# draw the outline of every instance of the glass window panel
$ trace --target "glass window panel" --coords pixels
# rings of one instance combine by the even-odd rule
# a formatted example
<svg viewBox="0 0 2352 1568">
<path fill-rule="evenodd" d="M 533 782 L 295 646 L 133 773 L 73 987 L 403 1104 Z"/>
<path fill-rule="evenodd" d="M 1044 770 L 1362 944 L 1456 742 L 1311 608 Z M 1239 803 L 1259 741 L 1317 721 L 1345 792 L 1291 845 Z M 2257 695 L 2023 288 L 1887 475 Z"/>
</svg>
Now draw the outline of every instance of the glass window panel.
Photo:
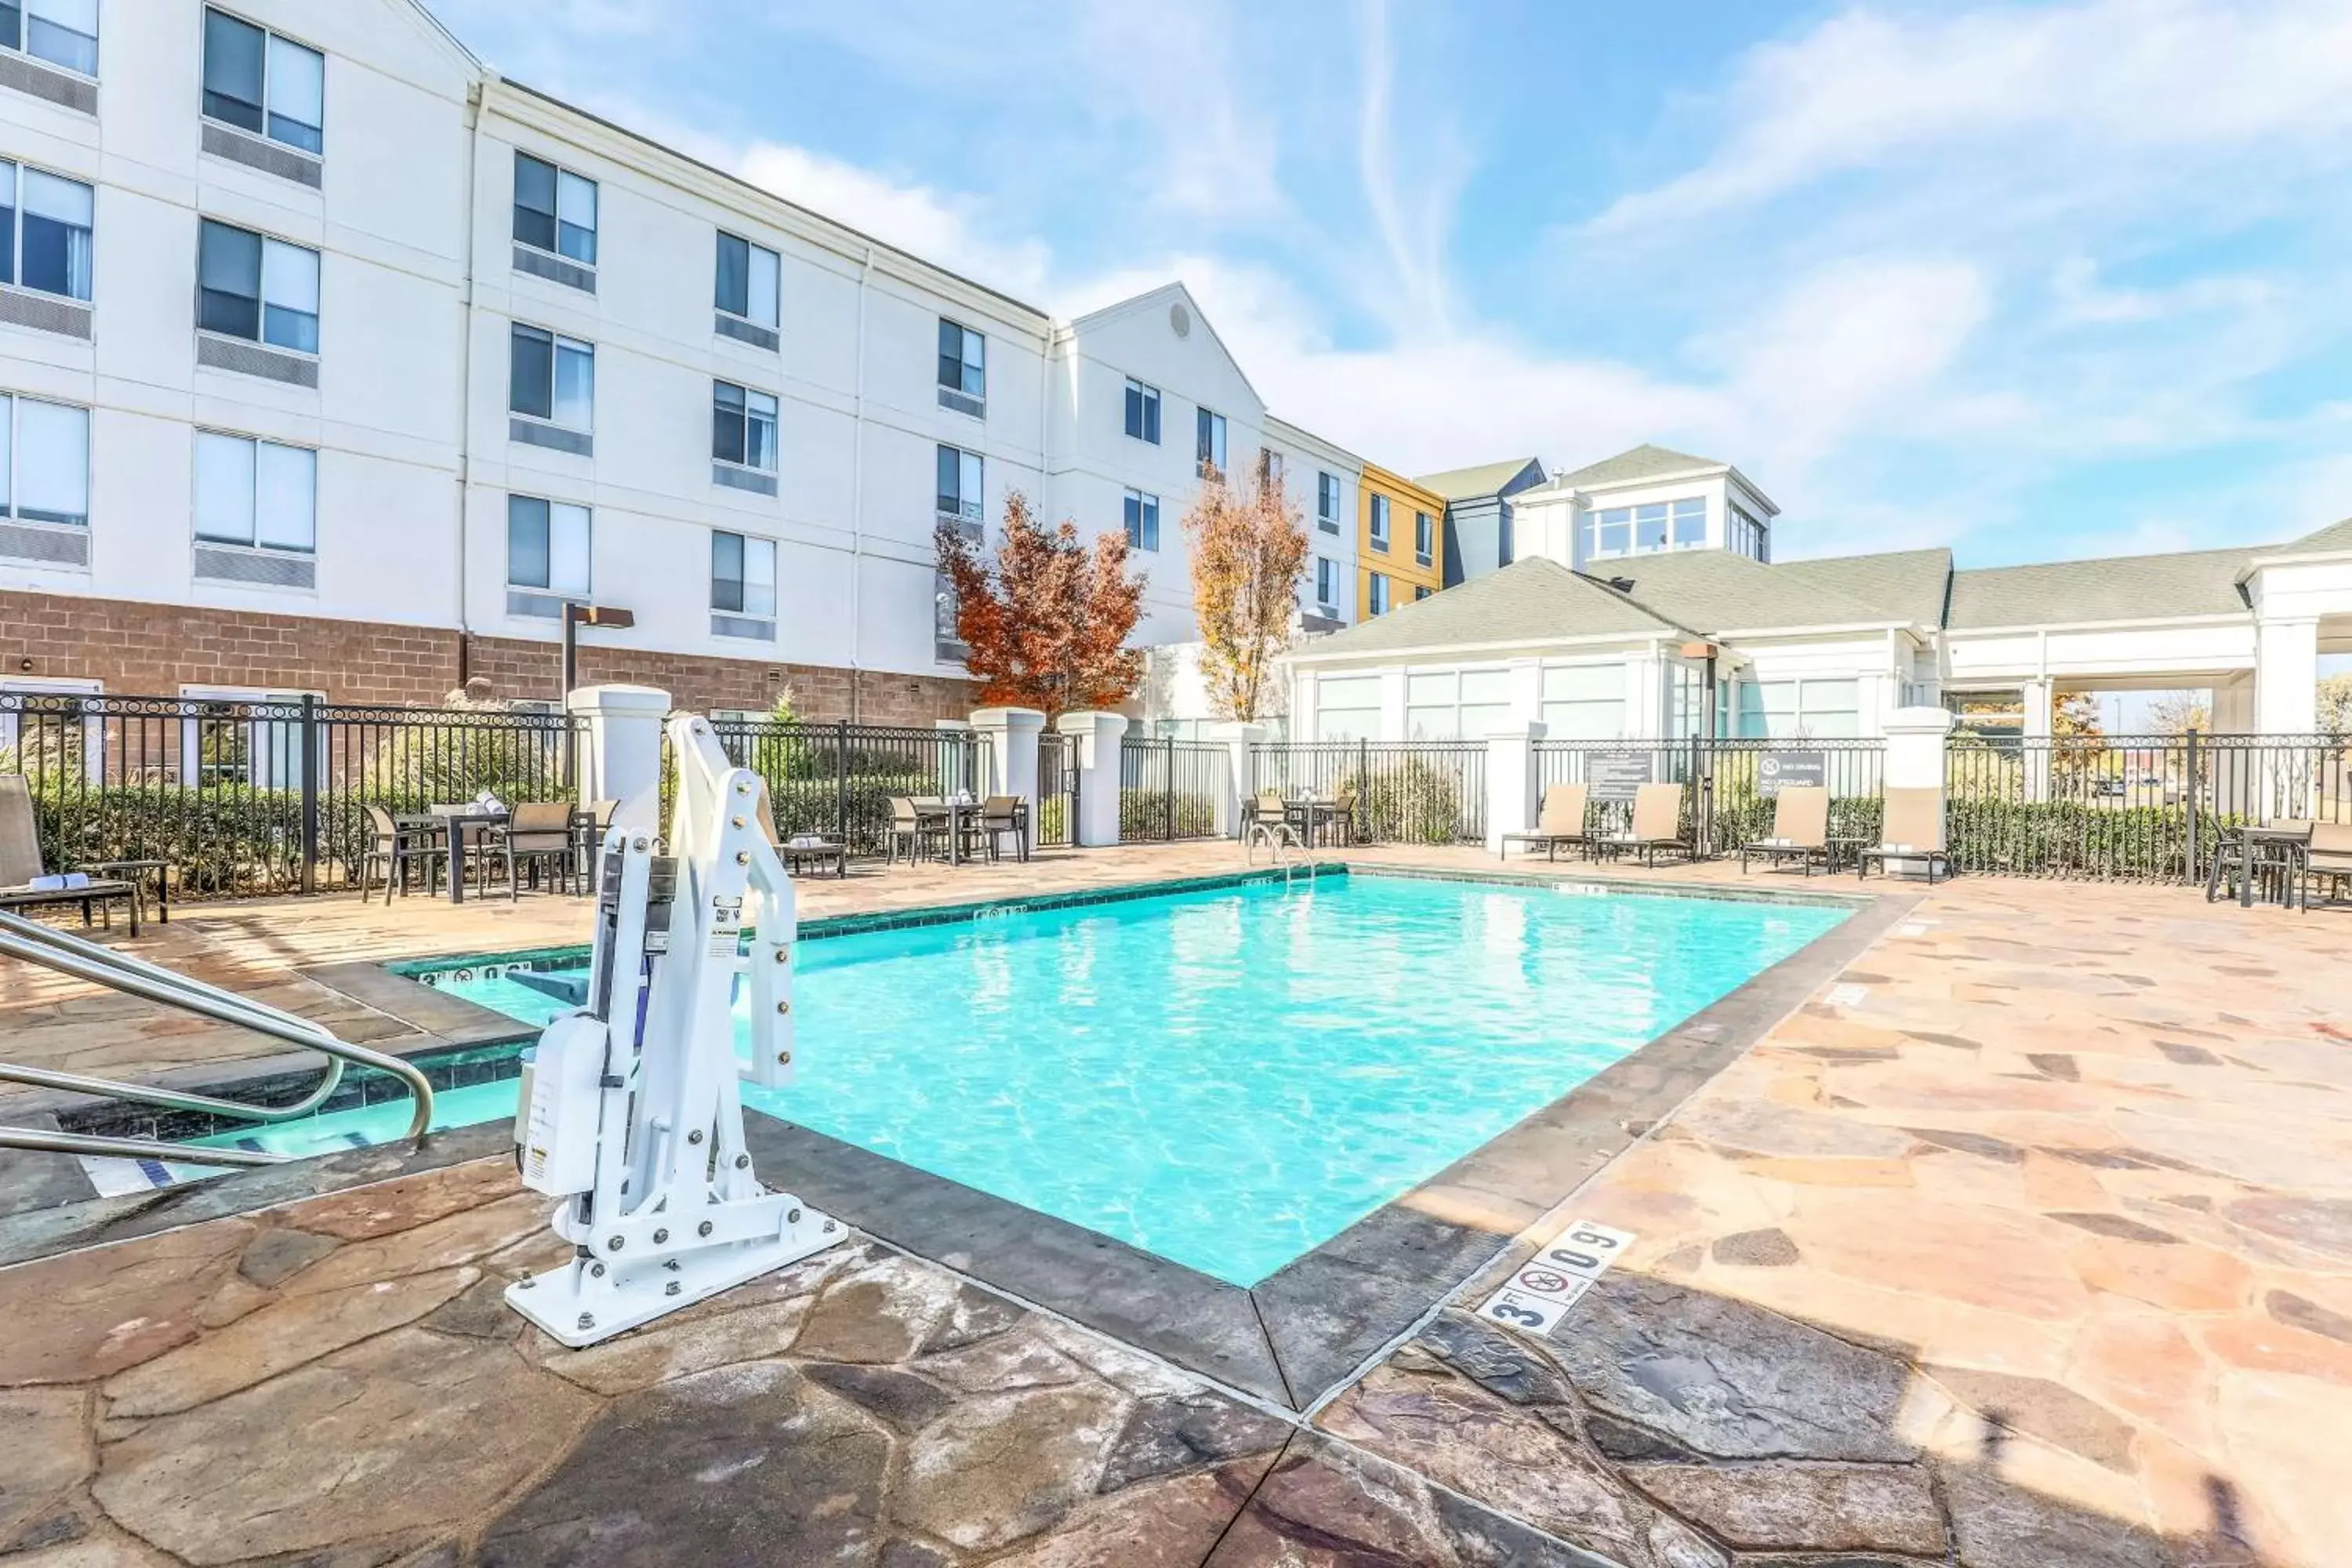
<svg viewBox="0 0 2352 1568">
<path fill-rule="evenodd" d="M 509 583 L 514 586 L 545 589 L 550 588 L 550 503 L 541 499 L 510 495 L 509 505 Z"/>
<path fill-rule="evenodd" d="M 203 76 L 204 114 L 257 133 L 264 132 L 263 86 L 266 34 L 259 27 L 208 8 L 205 19 Z"/>
<path fill-rule="evenodd" d="M 1370 575 L 1369 584 L 1370 614 L 1376 615 L 1385 613 L 1389 603 L 1389 583 L 1385 575 L 1376 573 Z"/>
<path fill-rule="evenodd" d="M 561 338 L 556 342 L 552 420 L 570 428 L 585 431 L 593 428 L 593 351 L 589 345 Z"/>
<path fill-rule="evenodd" d="M 248 439 L 200 431 L 195 437 L 195 533 L 199 538 L 244 544 L 254 542 L 256 442 Z"/>
<path fill-rule="evenodd" d="M 314 550 L 317 454 L 310 449 L 259 442 L 257 478 L 257 542 L 263 546 L 306 552 Z"/>
<path fill-rule="evenodd" d="M 936 448 L 936 509 L 940 513 L 955 514 L 959 509 L 960 483 L 960 468 L 957 449 L 942 444 Z"/>
<path fill-rule="evenodd" d="M 961 333 L 961 390 L 971 396 L 982 396 L 985 393 L 985 341 L 983 335 L 963 329 Z"/>
<path fill-rule="evenodd" d="M 939 323 L 938 338 L 939 382 L 941 386 L 960 390 L 961 385 L 961 330 L 955 323 L 942 319 Z"/>
<path fill-rule="evenodd" d="M 1512 715 L 1511 706 L 1507 701 L 1474 703 L 1465 700 L 1460 710 L 1456 731 L 1461 739 L 1482 740 L 1510 725 Z"/>
<path fill-rule="evenodd" d="M 552 592 L 572 598 L 585 601 L 591 595 L 591 521 L 588 508 L 556 503 L 549 508 L 549 586 Z"/>
<path fill-rule="evenodd" d="M 1542 672 L 1542 694 L 1545 701 L 1570 701 L 1622 698 L 1624 676 L 1617 666 L 1567 666 L 1549 668 Z"/>
<path fill-rule="evenodd" d="M 745 428 L 744 389 L 726 383 L 715 383 L 714 397 L 712 457 L 717 460 L 740 464 L 745 461 L 746 435 Z"/>
<path fill-rule="evenodd" d="M 749 266 L 750 246 L 746 240 L 721 232 L 717 238 L 717 264 L 715 295 L 715 309 L 740 317 L 748 317 L 750 292 Z"/>
<path fill-rule="evenodd" d="M 1417 673 L 1408 675 L 1406 698 L 1409 706 L 1452 705 L 1458 700 L 1458 678 L 1452 672 Z"/>
<path fill-rule="evenodd" d="M 1704 499 L 1690 499 L 1673 502 L 1673 544 L 1677 547 L 1691 547 L 1704 544 L 1706 537 L 1706 504 Z"/>
<path fill-rule="evenodd" d="M 85 301 L 90 298 L 93 193 L 89 185 L 29 169 L 23 171 L 22 194 L 23 231 L 20 282 L 26 287 Z"/>
<path fill-rule="evenodd" d="M 198 325 L 201 329 L 258 341 L 261 331 L 260 279 L 263 244 L 258 235 L 206 220 L 201 225 L 200 238 Z"/>
<path fill-rule="evenodd" d="M 1466 670 L 1462 677 L 1461 700 L 1465 706 L 1502 704 L 1507 706 L 1511 699 L 1509 671 L 1501 669 Z"/>
<path fill-rule="evenodd" d="M 593 265 L 596 259 L 597 192 L 596 183 L 568 172 L 557 172 L 558 247 L 560 253 L 585 265 Z"/>
<path fill-rule="evenodd" d="M 551 334 L 540 329 L 516 324 L 510 331 L 510 410 L 540 418 L 549 418 L 552 413 L 552 396 L 554 342 Z"/>
<path fill-rule="evenodd" d="M 0 282 L 12 283 L 16 280 L 16 256 L 17 166 L 13 163 L 0 162 Z"/>
<path fill-rule="evenodd" d="M 743 592 L 744 614 L 771 618 L 776 614 L 776 543 L 769 540 L 746 541 L 744 562 L 745 572 Z"/>
<path fill-rule="evenodd" d="M 317 51 L 274 35 L 268 39 L 268 133 L 271 138 L 316 154 L 323 151 L 323 56 Z"/>
<path fill-rule="evenodd" d="M 16 454 L 17 514 L 28 520 L 85 525 L 88 520 L 89 456 L 89 413 L 87 409 L 26 399 L 18 400 L 18 449 Z"/>
<path fill-rule="evenodd" d="M 711 573 L 711 606 L 714 610 L 740 614 L 744 610 L 744 540 L 741 535 L 715 531 L 712 535 Z"/>
<path fill-rule="evenodd" d="M 26 0 L 26 47 L 28 52 L 88 76 L 98 74 L 98 0 Z"/>
<path fill-rule="evenodd" d="M 959 451 L 957 455 L 960 471 L 958 493 L 961 515 L 970 521 L 981 521 L 984 516 L 983 458 L 978 454 Z"/>
<path fill-rule="evenodd" d="M 777 465 L 778 402 L 773 395 L 752 392 L 747 398 L 746 461 L 751 468 L 772 472 Z"/>
<path fill-rule="evenodd" d="M 1415 512 L 1415 547 L 1417 558 L 1425 563 L 1431 560 L 1433 552 L 1433 519 L 1426 512 Z"/>
<path fill-rule="evenodd" d="M 1336 587 L 1336 574 L 1335 564 L 1330 559 L 1318 557 L 1316 562 L 1317 574 L 1317 597 L 1319 604 L 1329 605 L 1335 604 Z"/>
<path fill-rule="evenodd" d="M 264 340 L 273 345 L 309 353 L 318 353 L 319 256 L 315 251 L 270 239 L 264 244 L 262 262 L 262 290 L 264 308 Z"/>
<path fill-rule="evenodd" d="M 0 512 L 14 510 L 13 491 L 13 458 L 16 398 L 0 394 Z"/>
<path fill-rule="evenodd" d="M 1663 503 L 1653 503 L 1636 507 L 1634 521 L 1634 549 L 1640 552 L 1664 550 L 1667 543 L 1667 507 Z"/>
<path fill-rule="evenodd" d="M 749 317 L 756 323 L 775 330 L 780 324 L 780 258 L 777 253 L 759 247 L 751 247 L 750 260 Z"/>
<path fill-rule="evenodd" d="M 514 239 L 551 252 L 557 248 L 557 172 L 553 165 L 518 151 L 515 156 Z"/>
<path fill-rule="evenodd" d="M 1605 555 L 1630 553 L 1633 542 L 1633 513 L 1627 509 L 1614 509 L 1599 512 L 1599 553 Z"/>
</svg>

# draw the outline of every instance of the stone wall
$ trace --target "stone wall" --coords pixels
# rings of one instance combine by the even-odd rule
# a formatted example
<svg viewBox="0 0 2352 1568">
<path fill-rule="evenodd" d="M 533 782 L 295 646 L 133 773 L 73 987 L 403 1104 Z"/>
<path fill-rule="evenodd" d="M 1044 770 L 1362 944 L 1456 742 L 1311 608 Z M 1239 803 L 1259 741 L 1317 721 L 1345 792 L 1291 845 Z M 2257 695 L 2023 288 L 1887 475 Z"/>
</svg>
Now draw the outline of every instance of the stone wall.
<svg viewBox="0 0 2352 1568">
<path fill-rule="evenodd" d="M 176 696 L 187 686 L 321 692 L 331 702 L 434 706 L 468 677 L 486 677 L 502 698 L 553 700 L 562 694 L 559 644 L 462 634 L 453 629 L 0 591 L 0 681 L 21 677 L 96 680 L 110 694 Z M 623 681 L 660 687 L 686 709 L 767 709 L 786 687 L 804 718 L 921 725 L 970 713 L 976 689 L 961 679 L 674 653 L 585 642 L 579 653 L 582 683 Z"/>
</svg>

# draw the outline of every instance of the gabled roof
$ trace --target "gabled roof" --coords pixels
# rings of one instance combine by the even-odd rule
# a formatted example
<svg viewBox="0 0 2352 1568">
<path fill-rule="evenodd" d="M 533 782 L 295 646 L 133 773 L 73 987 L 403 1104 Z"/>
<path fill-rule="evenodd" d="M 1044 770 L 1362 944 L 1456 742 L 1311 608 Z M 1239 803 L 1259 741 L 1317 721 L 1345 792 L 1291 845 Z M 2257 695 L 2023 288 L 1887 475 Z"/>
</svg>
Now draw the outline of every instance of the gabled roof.
<svg viewBox="0 0 2352 1568">
<path fill-rule="evenodd" d="M 1066 329 L 1073 336 L 1095 326 L 1162 304 L 1183 304 L 1193 323 L 1205 330 L 1262 411 L 1266 403 L 1235 357 L 1180 279 L 1071 319 Z"/>
<path fill-rule="evenodd" d="M 1310 643 L 1299 650 L 1300 657 L 1318 658 L 1479 645 L 1538 643 L 1588 636 L 1694 636 L 1691 630 L 1549 559 L 1533 556 Z"/>
<path fill-rule="evenodd" d="M 1717 459 L 1694 456 L 1646 443 L 1559 477 L 1556 482 L 1565 486 L 1587 489 L 1687 472 L 1727 468 L 1730 466 Z"/>
<path fill-rule="evenodd" d="M 1912 617 L 1856 597 L 1813 574 L 1767 565 L 1719 549 L 1692 549 L 1589 563 L 1586 574 L 1603 582 L 1630 582 L 1623 593 L 1660 616 L 1712 635 L 1738 631 L 1835 626 L 1889 625 Z"/>
<path fill-rule="evenodd" d="M 1944 624 L 1953 559 L 1948 548 L 1938 548 L 1781 563 L 1771 568 L 1778 580 L 1810 584 L 1880 608 L 1914 624 L 1937 628 Z"/>
<path fill-rule="evenodd" d="M 1451 502 L 1497 495 L 1532 468 L 1536 484 L 1545 479 L 1539 458 L 1529 457 L 1484 464 L 1421 476 L 1416 482 Z"/>
<path fill-rule="evenodd" d="M 2170 618 L 2208 615 L 2242 615 L 2247 608 L 2235 581 L 2249 560 L 2264 550 L 2237 549 L 2123 557 L 1959 571 L 1954 574 L 1948 626 L 1958 629 Z"/>
</svg>

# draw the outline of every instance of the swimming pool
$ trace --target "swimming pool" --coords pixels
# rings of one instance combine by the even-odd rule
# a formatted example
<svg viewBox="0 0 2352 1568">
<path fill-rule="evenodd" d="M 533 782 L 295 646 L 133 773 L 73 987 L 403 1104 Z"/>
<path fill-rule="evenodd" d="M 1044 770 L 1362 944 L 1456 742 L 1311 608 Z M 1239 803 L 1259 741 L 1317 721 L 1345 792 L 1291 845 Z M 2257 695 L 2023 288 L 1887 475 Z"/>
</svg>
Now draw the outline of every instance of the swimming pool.
<svg viewBox="0 0 2352 1568">
<path fill-rule="evenodd" d="M 796 988 L 798 1083 L 783 1090 L 744 1086 L 747 1105 L 1126 1242 L 1235 1285 L 1249 1286 L 1423 1181 L 1843 921 L 1844 906 L 1599 892 L 1588 886 L 1444 880 L 1356 873 L 1297 885 L 1269 881 L 804 941 Z M 567 1006 L 500 965 L 475 964 L 427 975 L 442 989 L 534 1024 Z M 504 1101 L 491 1115 L 511 1110 L 512 1083 L 457 1091 Z M 300 1126 L 259 1134 L 264 1143 L 305 1136 Z M 382 1121 L 396 1106 L 339 1114 Z"/>
</svg>

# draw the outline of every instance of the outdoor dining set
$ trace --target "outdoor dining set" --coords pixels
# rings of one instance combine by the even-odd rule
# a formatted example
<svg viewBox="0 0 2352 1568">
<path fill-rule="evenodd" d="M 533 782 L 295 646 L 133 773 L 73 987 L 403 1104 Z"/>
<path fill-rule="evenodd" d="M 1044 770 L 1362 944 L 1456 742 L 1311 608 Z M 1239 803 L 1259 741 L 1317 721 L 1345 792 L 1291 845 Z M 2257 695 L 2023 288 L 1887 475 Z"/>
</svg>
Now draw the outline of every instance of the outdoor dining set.
<svg viewBox="0 0 2352 1568">
<path fill-rule="evenodd" d="M 368 824 L 356 872 L 364 902 L 380 880 L 387 904 L 395 889 L 404 894 L 420 876 L 429 896 L 440 896 L 445 879 L 450 901 L 463 902 L 469 879 L 479 895 L 488 893 L 494 873 L 502 879 L 510 900 L 519 896 L 524 881 L 556 891 L 585 891 L 595 848 L 618 804 L 608 800 L 578 805 L 566 802 L 523 802 L 509 806 L 492 800 L 435 805 L 421 813 L 395 813 L 372 802 L 362 806 Z"/>
<path fill-rule="evenodd" d="M 890 821 L 886 842 L 886 864 L 895 864 L 903 854 L 909 864 L 929 857 L 956 865 L 973 858 L 999 859 L 1008 844 L 1021 861 L 1029 859 L 1032 832 L 1028 801 L 1020 795 L 889 796 Z"/>
<path fill-rule="evenodd" d="M 2282 819 L 2267 823 L 2224 826 L 2207 860 L 2206 900 L 2234 896 L 2242 907 L 2251 907 L 2257 900 L 2310 910 L 2315 889 L 2324 889 L 2321 901 L 2331 904 L 2346 898 L 2352 886 L 2352 823 Z"/>
</svg>

